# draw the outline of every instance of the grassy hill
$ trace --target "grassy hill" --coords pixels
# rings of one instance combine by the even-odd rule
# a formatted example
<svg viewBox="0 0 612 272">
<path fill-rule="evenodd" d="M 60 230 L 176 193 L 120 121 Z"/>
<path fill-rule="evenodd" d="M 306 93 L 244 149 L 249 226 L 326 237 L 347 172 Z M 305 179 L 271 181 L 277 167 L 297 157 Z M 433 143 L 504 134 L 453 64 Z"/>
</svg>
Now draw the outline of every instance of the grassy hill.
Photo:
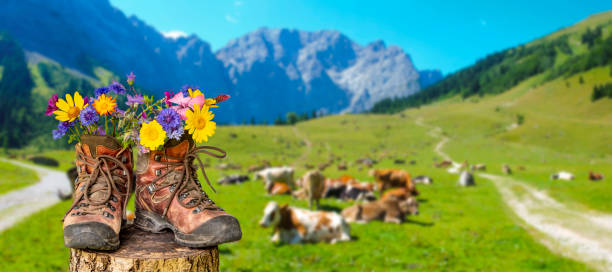
<svg viewBox="0 0 612 272">
<path fill-rule="evenodd" d="M 566 28 L 535 41 L 489 55 L 470 66 L 448 76 L 443 80 L 414 95 L 405 98 L 387 99 L 380 101 L 373 107 L 372 112 L 379 113 L 394 113 L 410 107 L 416 107 L 458 95 L 464 98 L 489 94 L 498 94 L 509 90 L 524 81 L 537 78 L 537 83 L 544 83 L 559 78 L 565 78 L 597 67 L 610 66 L 612 62 L 612 11 L 594 15 L 571 27 Z"/>
</svg>

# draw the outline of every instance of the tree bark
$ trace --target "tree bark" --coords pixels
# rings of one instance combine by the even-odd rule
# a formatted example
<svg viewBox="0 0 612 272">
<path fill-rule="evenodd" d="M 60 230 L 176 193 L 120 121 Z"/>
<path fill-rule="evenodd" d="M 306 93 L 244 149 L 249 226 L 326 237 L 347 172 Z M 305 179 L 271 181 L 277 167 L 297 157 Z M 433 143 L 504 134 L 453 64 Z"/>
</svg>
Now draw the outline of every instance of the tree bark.
<svg viewBox="0 0 612 272">
<path fill-rule="evenodd" d="M 181 271 L 219 271 L 219 254 L 217 246 L 197 249 L 181 246 L 174 242 L 174 237 L 171 232 L 156 234 L 143 231 L 135 227 L 131 226 L 121 232 L 120 240 L 121 244 L 119 249 L 115 251 L 99 251 L 75 249 L 70 249 L 70 263 L 69 270 L 73 272 L 132 271 L 136 272 L 143 271 L 166 271 L 170 272 Z"/>
</svg>

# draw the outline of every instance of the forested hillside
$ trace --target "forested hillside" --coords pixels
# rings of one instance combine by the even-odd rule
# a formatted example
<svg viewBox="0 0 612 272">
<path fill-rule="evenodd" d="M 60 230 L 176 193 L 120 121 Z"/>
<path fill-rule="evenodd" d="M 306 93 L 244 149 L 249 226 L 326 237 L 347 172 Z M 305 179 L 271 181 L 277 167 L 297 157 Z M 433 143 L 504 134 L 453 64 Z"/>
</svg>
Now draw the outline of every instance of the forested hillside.
<svg viewBox="0 0 612 272">
<path fill-rule="evenodd" d="M 523 81 L 535 75 L 543 75 L 540 81 L 549 81 L 556 78 L 570 76 L 593 68 L 612 64 L 612 12 L 607 12 L 590 17 L 576 25 L 530 43 L 492 54 L 478 61 L 473 65 L 448 76 L 443 80 L 412 96 L 382 100 L 373 107 L 372 112 L 379 113 L 390 113 L 397 112 L 410 107 L 415 107 L 453 96 L 458 96 L 465 98 L 476 95 L 498 94 L 511 88 Z"/>
</svg>

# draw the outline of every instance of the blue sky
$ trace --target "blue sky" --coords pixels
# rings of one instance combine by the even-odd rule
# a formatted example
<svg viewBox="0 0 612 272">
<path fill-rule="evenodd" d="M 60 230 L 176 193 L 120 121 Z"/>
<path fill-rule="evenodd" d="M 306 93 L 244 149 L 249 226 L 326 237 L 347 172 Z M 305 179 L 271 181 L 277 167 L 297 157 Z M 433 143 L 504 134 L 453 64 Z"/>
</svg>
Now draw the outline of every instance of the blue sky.
<svg viewBox="0 0 612 272">
<path fill-rule="evenodd" d="M 293 28 L 303 30 L 336 29 L 362 45 L 382 38 L 388 45 L 398 45 L 411 55 L 417 69 L 440 69 L 446 74 L 460 69 L 493 52 L 529 41 L 575 23 L 591 14 L 612 9 L 612 1 L 562 1 L 515 0 L 511 1 L 375 1 L 325 0 L 296 1 L 292 0 L 216 0 L 111 0 L 112 5 L 122 10 L 127 15 L 134 15 L 161 31 L 180 31 L 197 35 L 212 45 L 214 51 L 223 46 L 229 41 L 263 26 L 274 28 Z"/>
</svg>

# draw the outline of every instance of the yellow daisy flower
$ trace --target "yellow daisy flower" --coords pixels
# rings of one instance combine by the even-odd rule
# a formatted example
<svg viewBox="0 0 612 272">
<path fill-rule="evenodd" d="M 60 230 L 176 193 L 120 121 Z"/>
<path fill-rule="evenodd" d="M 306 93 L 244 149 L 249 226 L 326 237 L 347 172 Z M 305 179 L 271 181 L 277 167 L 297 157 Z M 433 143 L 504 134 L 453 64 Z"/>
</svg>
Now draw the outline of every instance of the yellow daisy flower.
<svg viewBox="0 0 612 272">
<path fill-rule="evenodd" d="M 216 127 L 216 123 L 212 120 L 214 116 L 207 106 L 201 107 L 195 103 L 193 111 L 189 108 L 186 112 L 186 117 L 187 117 L 185 129 L 191 134 L 193 139 L 198 143 L 203 142 L 201 141 L 207 142 L 209 137 L 215 134 Z"/>
<path fill-rule="evenodd" d="M 197 89 L 194 91 L 190 88 L 189 87 L 188 92 L 190 97 L 195 97 L 199 95 L 205 95 L 198 89 Z"/>
<path fill-rule="evenodd" d="M 216 101 L 215 99 L 207 98 L 209 99 L 205 99 L 205 105 L 209 107 L 219 107 L 216 105 Z"/>
<path fill-rule="evenodd" d="M 140 132 L 140 144 L 150 149 L 151 150 L 155 150 L 162 145 L 163 145 L 166 137 L 166 131 L 164 131 L 161 125 L 156 121 L 154 120 L 148 123 L 143 123 Z"/>
<path fill-rule="evenodd" d="M 112 97 L 108 96 L 105 95 L 107 94 L 102 94 L 94 101 L 93 105 L 97 112 L 101 115 L 106 115 L 115 110 L 117 104 L 116 100 Z"/>
<path fill-rule="evenodd" d="M 66 100 L 60 98 L 56 103 L 58 110 L 52 112 L 57 115 L 56 119 L 60 121 L 64 121 L 73 122 L 79 116 L 80 112 L 83 108 L 87 106 L 84 102 L 84 100 L 78 92 L 74 92 L 74 99 L 70 94 L 66 94 Z"/>
</svg>

